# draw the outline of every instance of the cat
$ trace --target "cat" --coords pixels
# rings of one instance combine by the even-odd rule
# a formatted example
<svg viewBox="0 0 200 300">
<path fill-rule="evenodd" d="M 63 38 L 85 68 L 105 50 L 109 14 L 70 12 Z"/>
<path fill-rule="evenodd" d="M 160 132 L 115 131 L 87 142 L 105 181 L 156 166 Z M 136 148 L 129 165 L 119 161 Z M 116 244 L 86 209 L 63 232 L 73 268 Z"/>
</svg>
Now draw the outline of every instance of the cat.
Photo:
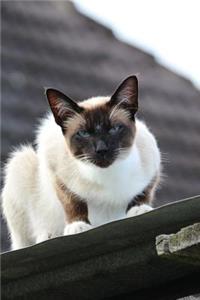
<svg viewBox="0 0 200 300">
<path fill-rule="evenodd" d="M 136 118 L 136 113 L 138 109 L 138 78 L 132 74 L 122 82 L 111 97 L 96 97 L 77 103 L 59 91 L 51 88 L 46 90 L 46 94 L 51 111 L 42 121 L 37 133 L 36 144 L 38 144 L 35 151 L 31 145 L 21 147 L 11 155 L 5 169 L 5 182 L 2 194 L 4 215 L 6 219 L 10 233 L 13 250 L 32 245 L 54 237 L 79 233 L 109 222 L 141 214 L 152 210 L 151 204 L 157 187 L 159 183 L 161 164 L 160 152 L 155 138 L 144 123 Z"/>
</svg>

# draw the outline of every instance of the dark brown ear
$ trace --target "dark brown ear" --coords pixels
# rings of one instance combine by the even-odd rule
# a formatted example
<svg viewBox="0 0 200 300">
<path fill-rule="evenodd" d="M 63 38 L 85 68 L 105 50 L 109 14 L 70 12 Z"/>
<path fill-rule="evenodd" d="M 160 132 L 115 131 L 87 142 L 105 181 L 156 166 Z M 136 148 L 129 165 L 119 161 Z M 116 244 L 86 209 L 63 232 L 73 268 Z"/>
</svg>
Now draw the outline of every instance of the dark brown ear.
<svg viewBox="0 0 200 300">
<path fill-rule="evenodd" d="M 61 92 L 55 89 L 49 88 L 45 90 L 45 91 L 49 104 L 54 116 L 56 123 L 63 128 L 63 122 L 67 120 L 67 118 L 68 118 L 77 113 L 80 113 L 83 109 L 75 102 L 67 96 Z"/>
<path fill-rule="evenodd" d="M 110 101 L 108 102 L 113 106 L 117 106 L 122 107 L 130 112 L 132 117 L 134 118 L 134 116 L 138 109 L 138 81 L 136 76 L 134 75 L 127 77 L 119 86 L 115 92 L 112 96 Z"/>
</svg>

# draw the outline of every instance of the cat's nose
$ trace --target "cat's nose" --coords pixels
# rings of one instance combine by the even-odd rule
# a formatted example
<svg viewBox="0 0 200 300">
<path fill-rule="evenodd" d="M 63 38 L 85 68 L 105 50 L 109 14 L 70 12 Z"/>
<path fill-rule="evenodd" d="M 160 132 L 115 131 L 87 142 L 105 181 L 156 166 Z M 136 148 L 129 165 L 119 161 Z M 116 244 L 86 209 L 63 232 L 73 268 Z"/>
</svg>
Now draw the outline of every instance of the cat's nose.
<svg viewBox="0 0 200 300">
<path fill-rule="evenodd" d="M 97 142 L 95 152 L 96 150 L 96 153 L 101 155 L 106 153 L 108 150 L 108 148 L 105 142 L 101 140 Z"/>
</svg>

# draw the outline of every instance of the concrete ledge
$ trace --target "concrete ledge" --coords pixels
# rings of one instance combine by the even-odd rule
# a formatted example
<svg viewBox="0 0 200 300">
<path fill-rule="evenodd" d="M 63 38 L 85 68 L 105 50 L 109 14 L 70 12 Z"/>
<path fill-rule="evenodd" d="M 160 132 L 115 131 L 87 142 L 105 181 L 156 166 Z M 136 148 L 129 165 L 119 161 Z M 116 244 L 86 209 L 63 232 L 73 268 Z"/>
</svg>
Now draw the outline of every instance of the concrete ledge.
<svg viewBox="0 0 200 300">
<path fill-rule="evenodd" d="M 193 263 L 200 266 L 200 223 L 196 223 L 194 224 L 186 227 L 181 229 L 181 230 L 174 234 L 166 235 L 161 235 L 157 237 L 156 238 L 156 248 L 158 255 L 162 256 L 166 256 L 168 258 L 174 258 L 181 259 L 186 263 Z"/>
<path fill-rule="evenodd" d="M 199 222 L 200 202 L 200 197 L 195 197 L 161 207 L 143 215 L 111 223 L 81 234 L 56 238 L 34 246 L 16 251 L 4 253 L 1 258 L 2 268 L 2 299 L 49 299 L 87 300 L 110 299 L 136 299 L 171 300 L 200 292 L 200 287 L 199 283 L 200 273 L 199 265 L 192 263 L 185 263 L 181 260 L 172 260 L 157 254 L 155 241 L 157 236 L 164 234 L 174 234 L 183 228 Z"/>
</svg>

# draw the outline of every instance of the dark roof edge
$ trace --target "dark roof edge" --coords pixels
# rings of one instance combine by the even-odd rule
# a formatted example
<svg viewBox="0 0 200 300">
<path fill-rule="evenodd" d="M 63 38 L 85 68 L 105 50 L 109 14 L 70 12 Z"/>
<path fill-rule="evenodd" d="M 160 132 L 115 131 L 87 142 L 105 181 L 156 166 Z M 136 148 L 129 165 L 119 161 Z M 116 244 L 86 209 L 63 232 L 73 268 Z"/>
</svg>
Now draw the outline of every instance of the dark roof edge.
<svg viewBox="0 0 200 300">
<path fill-rule="evenodd" d="M 54 239 L 20 250 L 4 253 L 1 258 L 2 266 L 2 294 L 8 298 L 13 299 L 26 296 L 31 299 L 42 298 L 50 294 L 62 299 L 67 296 L 67 299 L 117 299 L 116 295 L 135 295 L 144 294 L 145 290 L 153 293 L 163 286 L 167 287 L 166 295 L 170 295 L 171 298 L 161 298 L 165 299 L 174 299 L 172 295 L 181 296 L 200 292 L 199 284 L 194 282 L 200 273 L 198 265 L 184 263 L 174 260 L 169 260 L 156 254 L 155 240 L 158 235 L 175 233 L 184 227 L 199 222 L 200 196 L 197 196 L 161 207 L 143 215 L 114 222 L 75 236 L 67 236 Z M 188 281 L 184 288 L 180 288 L 184 280 Z M 173 287 L 170 292 L 169 285 Z M 161 293 L 166 292 L 161 288 Z"/>
</svg>

